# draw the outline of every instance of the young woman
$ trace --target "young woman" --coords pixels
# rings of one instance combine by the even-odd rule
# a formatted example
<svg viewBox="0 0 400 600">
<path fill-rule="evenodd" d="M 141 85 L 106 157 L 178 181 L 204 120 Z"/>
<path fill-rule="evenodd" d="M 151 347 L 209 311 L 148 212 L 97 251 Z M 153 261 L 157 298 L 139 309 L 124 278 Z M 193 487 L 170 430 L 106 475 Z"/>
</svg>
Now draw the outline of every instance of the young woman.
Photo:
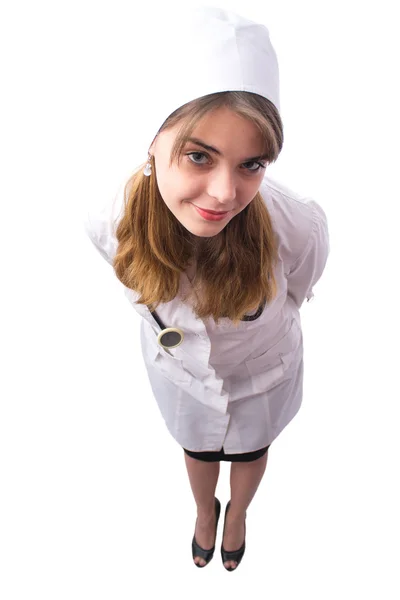
<svg viewBox="0 0 400 600">
<path fill-rule="evenodd" d="M 148 146 L 148 160 L 129 179 L 108 208 L 88 214 L 86 231 L 102 255 L 112 266 L 132 304 L 142 317 L 141 340 L 143 355 L 152 389 L 168 430 L 184 450 L 186 466 L 197 509 L 197 519 L 192 544 L 192 556 L 197 567 L 205 566 L 212 559 L 221 504 L 215 495 L 221 460 L 231 462 L 231 496 L 226 508 L 221 554 L 224 566 L 230 571 L 238 566 L 245 551 L 245 514 L 265 472 L 269 446 L 298 412 L 302 399 L 303 367 L 303 343 L 299 309 L 322 274 L 330 251 L 326 215 L 317 202 L 300 196 L 265 175 L 267 166 L 278 159 L 283 143 L 283 129 L 279 111 L 278 63 L 266 28 L 225 10 L 205 8 L 194 11 L 193 19 L 181 31 L 177 47 L 166 48 L 159 66 L 161 78 L 169 64 L 169 87 L 164 89 L 147 118 L 156 124 Z M 184 83 L 180 79 L 184 65 L 174 59 L 186 47 L 191 66 L 184 69 Z"/>
</svg>

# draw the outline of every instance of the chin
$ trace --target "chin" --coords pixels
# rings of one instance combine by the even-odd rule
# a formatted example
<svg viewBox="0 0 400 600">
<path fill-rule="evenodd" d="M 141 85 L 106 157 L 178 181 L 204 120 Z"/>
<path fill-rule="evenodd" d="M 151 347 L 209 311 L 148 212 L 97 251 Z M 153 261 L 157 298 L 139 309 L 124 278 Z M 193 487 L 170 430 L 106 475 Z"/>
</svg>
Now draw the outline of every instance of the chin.
<svg viewBox="0 0 400 600">
<path fill-rule="evenodd" d="M 206 238 L 214 237 L 215 236 L 219 234 L 224 228 L 224 227 L 217 228 L 215 227 L 196 227 L 188 226 L 183 223 L 184 227 L 193 235 L 197 237 Z"/>
</svg>

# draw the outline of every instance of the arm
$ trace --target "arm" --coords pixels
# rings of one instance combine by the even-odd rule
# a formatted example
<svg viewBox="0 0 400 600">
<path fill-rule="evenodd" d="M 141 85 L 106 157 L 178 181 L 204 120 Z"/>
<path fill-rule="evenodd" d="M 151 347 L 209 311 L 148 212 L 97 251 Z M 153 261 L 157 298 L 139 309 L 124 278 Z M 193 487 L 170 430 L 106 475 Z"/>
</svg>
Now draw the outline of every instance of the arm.
<svg viewBox="0 0 400 600">
<path fill-rule="evenodd" d="M 113 260 L 117 250 L 118 242 L 116 238 L 116 229 L 124 208 L 124 185 L 122 185 L 113 199 L 104 206 L 100 208 L 94 207 L 88 210 L 83 220 L 85 232 L 101 255 L 109 264 L 113 265 Z"/>
<path fill-rule="evenodd" d="M 321 207 L 315 201 L 309 201 L 307 204 L 312 207 L 312 224 L 306 245 L 304 249 L 292 266 L 287 276 L 288 286 L 288 293 L 294 300 L 298 308 L 300 308 L 305 298 L 309 301 L 314 296 L 312 288 L 320 278 L 324 270 L 330 250 L 329 234 L 326 215 Z"/>
</svg>

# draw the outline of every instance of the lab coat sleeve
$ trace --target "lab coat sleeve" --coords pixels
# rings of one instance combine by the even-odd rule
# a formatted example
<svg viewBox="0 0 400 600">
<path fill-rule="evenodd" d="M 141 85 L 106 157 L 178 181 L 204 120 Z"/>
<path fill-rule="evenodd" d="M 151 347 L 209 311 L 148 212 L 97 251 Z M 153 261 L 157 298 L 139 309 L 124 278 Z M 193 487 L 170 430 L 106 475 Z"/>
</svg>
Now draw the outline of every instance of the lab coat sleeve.
<svg viewBox="0 0 400 600">
<path fill-rule="evenodd" d="M 113 261 L 111 257 L 111 250 L 109 241 L 107 235 L 103 232 L 99 231 L 98 226 L 98 222 L 97 224 L 89 212 L 84 222 L 85 231 L 95 247 L 101 255 L 108 263 L 112 265 Z"/>
<path fill-rule="evenodd" d="M 313 287 L 320 278 L 324 270 L 330 250 L 329 233 L 326 215 L 322 208 L 314 201 L 311 200 L 306 203 L 312 208 L 312 219 L 311 226 L 306 245 L 292 266 L 287 276 L 288 293 L 294 300 L 299 309 L 303 303 L 306 297 L 308 302 L 314 296 Z"/>
<path fill-rule="evenodd" d="M 96 207 L 86 208 L 83 220 L 84 229 L 89 238 L 102 257 L 111 265 L 113 265 L 113 261 L 117 251 L 118 243 L 116 236 L 116 231 L 124 206 L 124 187 L 122 184 L 117 193 L 111 200 L 100 208 Z"/>
</svg>

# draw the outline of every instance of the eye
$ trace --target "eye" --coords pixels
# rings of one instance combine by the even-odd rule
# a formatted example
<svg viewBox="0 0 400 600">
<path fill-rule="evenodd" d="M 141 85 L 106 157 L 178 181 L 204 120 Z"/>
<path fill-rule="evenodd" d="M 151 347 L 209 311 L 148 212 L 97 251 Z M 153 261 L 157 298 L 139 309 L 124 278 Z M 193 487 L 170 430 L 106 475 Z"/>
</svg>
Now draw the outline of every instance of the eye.
<svg viewBox="0 0 400 600">
<path fill-rule="evenodd" d="M 244 163 L 244 165 L 254 165 L 257 167 L 252 169 L 246 167 L 247 170 L 251 172 L 257 172 L 261 169 L 265 169 L 266 167 L 267 166 L 259 162 L 253 161 L 252 162 Z"/>
<path fill-rule="evenodd" d="M 206 164 L 206 162 L 197 162 L 197 160 L 193 159 L 196 157 L 203 157 L 207 159 L 208 157 L 205 153 L 201 152 L 191 152 L 193 153 L 188 153 L 187 156 L 190 157 L 190 161 L 195 164 L 200 165 Z"/>
</svg>

